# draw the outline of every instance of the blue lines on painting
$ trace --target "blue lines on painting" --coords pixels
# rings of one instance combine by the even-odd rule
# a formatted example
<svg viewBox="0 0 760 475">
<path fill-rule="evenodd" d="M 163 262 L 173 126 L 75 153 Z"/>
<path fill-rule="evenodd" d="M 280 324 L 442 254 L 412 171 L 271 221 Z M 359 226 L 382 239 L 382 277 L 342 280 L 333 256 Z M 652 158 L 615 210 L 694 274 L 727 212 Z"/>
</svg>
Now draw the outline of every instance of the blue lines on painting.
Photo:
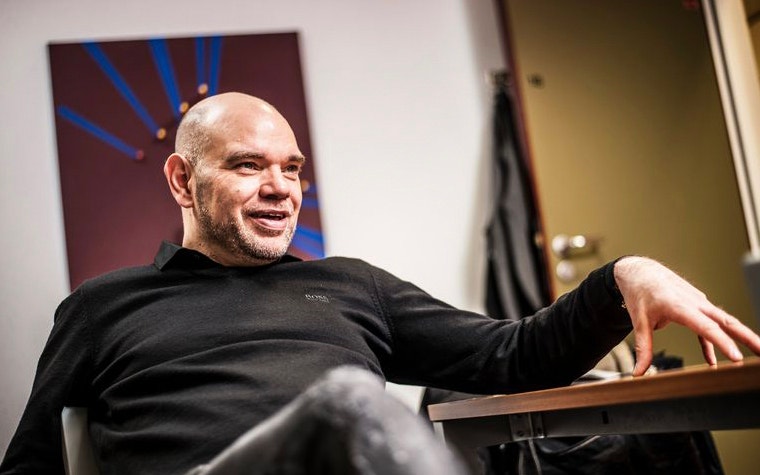
<svg viewBox="0 0 760 475">
<path fill-rule="evenodd" d="M 113 85 L 134 111 L 149 130 L 151 134 L 155 134 L 159 128 L 153 119 L 118 71 L 113 65 L 97 43 L 94 42 L 82 43 L 85 50 L 109 79 Z"/>
<path fill-rule="evenodd" d="M 318 205 L 318 200 L 315 198 L 308 197 L 304 196 L 302 200 L 302 207 L 304 208 L 313 209 L 318 208 L 319 204 Z"/>
<path fill-rule="evenodd" d="M 201 37 L 195 37 L 196 75 L 196 85 L 200 86 L 204 84 L 208 85 L 206 77 L 206 61 L 205 42 L 205 38 Z"/>
<path fill-rule="evenodd" d="M 150 49 L 153 57 L 154 62 L 159 72 L 165 92 L 167 95 L 174 117 L 179 120 L 181 115 L 180 107 L 181 101 L 178 87 L 176 81 L 173 67 L 167 45 L 165 40 L 159 38 L 149 40 Z"/>
<path fill-rule="evenodd" d="M 141 152 L 137 149 L 128 145 L 120 139 L 101 128 L 82 116 L 65 106 L 58 106 L 57 111 L 58 115 L 84 130 L 102 141 L 123 153 L 133 160 L 139 160 L 141 156 Z"/>
<path fill-rule="evenodd" d="M 216 36 L 211 38 L 210 50 L 209 81 L 209 88 L 208 95 L 211 96 L 217 94 L 218 89 L 221 65 L 222 37 Z"/>
<path fill-rule="evenodd" d="M 317 196 L 316 184 L 310 183 L 307 189 L 303 194 L 302 205 L 305 208 L 314 209 L 319 207 Z"/>
<path fill-rule="evenodd" d="M 324 243 L 322 234 L 320 232 L 304 226 L 299 226 L 293 238 L 293 245 L 297 248 L 317 258 L 324 258 Z"/>
</svg>

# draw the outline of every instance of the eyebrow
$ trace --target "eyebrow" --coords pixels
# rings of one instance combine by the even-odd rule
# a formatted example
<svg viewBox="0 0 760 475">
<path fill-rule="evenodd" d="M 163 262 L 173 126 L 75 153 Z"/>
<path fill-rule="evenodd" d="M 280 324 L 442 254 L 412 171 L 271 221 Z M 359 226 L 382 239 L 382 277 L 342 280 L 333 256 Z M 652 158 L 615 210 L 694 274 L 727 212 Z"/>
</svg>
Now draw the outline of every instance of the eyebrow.
<svg viewBox="0 0 760 475">
<path fill-rule="evenodd" d="M 229 155 L 224 158 L 224 162 L 228 163 L 232 163 L 243 160 L 250 159 L 265 159 L 266 155 L 262 153 L 252 152 L 237 152 Z M 289 162 L 295 162 L 301 164 L 306 163 L 306 157 L 302 155 L 291 155 L 287 158 Z"/>
</svg>

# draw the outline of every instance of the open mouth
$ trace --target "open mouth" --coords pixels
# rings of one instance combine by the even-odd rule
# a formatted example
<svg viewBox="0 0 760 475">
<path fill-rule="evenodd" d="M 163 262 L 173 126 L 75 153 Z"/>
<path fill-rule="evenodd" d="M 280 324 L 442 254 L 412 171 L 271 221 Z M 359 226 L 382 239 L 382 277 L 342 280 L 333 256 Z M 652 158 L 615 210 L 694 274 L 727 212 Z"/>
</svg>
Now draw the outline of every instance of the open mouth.
<svg viewBox="0 0 760 475">
<path fill-rule="evenodd" d="M 258 210 L 249 213 L 249 215 L 259 227 L 274 231 L 284 230 L 287 226 L 288 222 L 287 218 L 291 215 L 288 211 L 270 210 Z"/>
<path fill-rule="evenodd" d="M 265 211 L 261 212 L 256 212 L 252 213 L 253 218 L 258 218 L 274 220 L 281 220 L 286 218 L 287 214 L 283 212 L 274 212 Z"/>
</svg>

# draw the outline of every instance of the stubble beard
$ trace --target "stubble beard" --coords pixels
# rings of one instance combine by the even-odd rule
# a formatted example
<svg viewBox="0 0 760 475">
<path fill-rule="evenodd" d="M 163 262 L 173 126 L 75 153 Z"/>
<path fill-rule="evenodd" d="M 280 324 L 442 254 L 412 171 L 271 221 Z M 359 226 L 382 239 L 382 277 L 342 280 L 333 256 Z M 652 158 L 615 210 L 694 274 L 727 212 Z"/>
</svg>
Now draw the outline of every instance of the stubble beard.
<svg viewBox="0 0 760 475">
<path fill-rule="evenodd" d="M 242 229 L 244 225 L 231 218 L 224 221 L 215 221 L 207 205 L 203 186 L 199 186 L 197 192 L 197 211 L 196 216 L 200 227 L 200 231 L 206 241 L 214 244 L 224 250 L 253 263 L 270 262 L 276 261 L 286 254 L 296 229 L 295 225 L 288 226 L 279 237 L 257 236 L 254 231 Z"/>
</svg>

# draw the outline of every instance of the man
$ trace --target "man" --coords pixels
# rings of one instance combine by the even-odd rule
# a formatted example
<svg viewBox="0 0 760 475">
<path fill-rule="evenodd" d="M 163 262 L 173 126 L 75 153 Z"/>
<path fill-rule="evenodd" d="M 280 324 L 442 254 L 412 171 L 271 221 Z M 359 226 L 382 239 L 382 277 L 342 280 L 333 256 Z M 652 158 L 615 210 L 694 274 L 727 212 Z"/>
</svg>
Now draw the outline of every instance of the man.
<svg viewBox="0 0 760 475">
<path fill-rule="evenodd" d="M 227 93 L 204 99 L 187 112 L 177 132 L 176 152 L 168 158 L 164 169 L 172 194 L 182 209 L 184 232 L 182 247 L 164 242 L 153 265 L 114 272 L 83 284 L 57 309 L 54 328 L 41 358 L 30 400 L 0 470 L 0 474 L 60 472 L 60 412 L 63 406 L 88 406 L 91 434 L 102 473 L 183 473 L 213 459 L 209 473 L 235 459 L 225 448 L 243 434 L 233 448 L 251 449 L 247 460 L 262 470 L 289 457 L 271 452 L 273 439 L 286 454 L 299 434 L 299 416 L 316 398 L 297 398 L 323 374 L 344 365 L 358 366 L 386 380 L 481 393 L 517 391 L 567 384 L 590 368 L 633 328 L 636 342 L 636 376 L 650 365 L 652 331 L 674 321 L 698 333 L 707 362 L 716 364 L 714 346 L 734 361 L 742 358 L 734 339 L 760 354 L 760 338 L 734 318 L 710 303 L 702 293 L 654 260 L 628 256 L 593 272 L 577 289 L 533 317 L 516 322 L 498 321 L 450 307 L 410 284 L 361 261 L 336 257 L 306 263 L 285 254 L 295 229 L 302 198 L 298 174 L 305 159 L 286 120 L 268 103 L 245 94 Z M 365 409 L 349 411 L 352 421 L 375 404 L 375 396 L 346 397 L 349 405 Z M 343 388 L 331 374 L 331 401 L 339 407 Z M 388 417 L 374 417 L 373 427 Z M 360 470 L 356 457 L 350 470 Z M 397 427 L 384 433 L 404 432 Z"/>
</svg>

